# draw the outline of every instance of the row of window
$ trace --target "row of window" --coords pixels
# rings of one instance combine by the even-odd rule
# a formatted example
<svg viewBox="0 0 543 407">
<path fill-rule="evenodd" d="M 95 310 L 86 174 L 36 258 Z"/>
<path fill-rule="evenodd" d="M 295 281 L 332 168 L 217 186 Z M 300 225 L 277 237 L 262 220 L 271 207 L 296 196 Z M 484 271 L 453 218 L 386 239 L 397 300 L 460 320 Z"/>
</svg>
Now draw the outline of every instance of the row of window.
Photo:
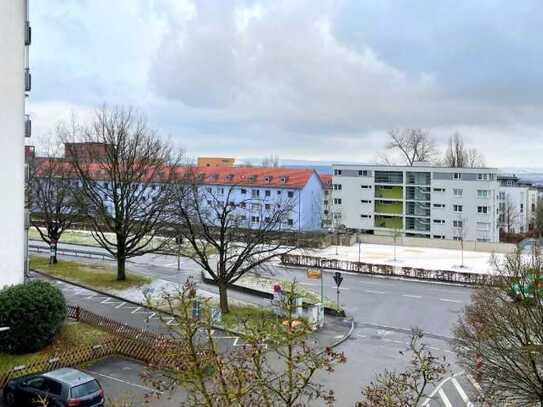
<svg viewBox="0 0 543 407">
<path fill-rule="evenodd" d="M 490 181 L 495 179 L 495 174 L 489 173 L 477 173 L 477 181 Z M 463 173 L 455 172 L 452 176 L 454 180 L 459 180 L 463 179 Z M 369 176 L 369 170 L 358 170 L 357 172 L 358 176 Z M 339 169 L 334 169 L 334 175 L 339 176 L 343 175 L 343 170 Z M 352 170 L 349 170 L 348 175 L 354 175 Z M 400 172 L 396 172 L 397 174 L 404 174 Z M 471 175 L 470 178 L 471 180 Z"/>
<path fill-rule="evenodd" d="M 251 189 L 251 197 L 256 198 L 260 197 L 261 191 L 258 189 Z M 216 191 L 218 195 L 222 195 L 226 192 L 225 191 L 224 187 L 218 187 L 217 186 Z M 264 190 L 264 196 L 267 197 L 271 197 L 271 190 Z M 294 197 L 294 191 L 287 191 L 287 195 L 289 199 L 290 198 Z M 242 195 L 246 195 L 247 193 L 247 189 L 241 188 L 240 191 Z M 212 193 L 213 192 L 213 188 L 211 187 L 207 187 L 206 189 L 208 193 Z M 277 190 L 275 194 L 280 195 L 282 194 L 282 190 Z"/>
<path fill-rule="evenodd" d="M 259 224 L 261 222 L 261 218 L 258 216 L 251 216 L 250 219 L 251 223 L 255 224 Z M 287 220 L 286 224 L 289 226 L 293 226 L 294 224 L 294 220 L 292 219 L 287 219 Z M 266 223 L 270 223 L 271 222 L 271 218 L 269 217 L 264 217 L 263 221 Z M 248 218 L 244 215 L 241 215 L 240 218 L 241 221 L 246 221 L 247 219 Z"/>
</svg>

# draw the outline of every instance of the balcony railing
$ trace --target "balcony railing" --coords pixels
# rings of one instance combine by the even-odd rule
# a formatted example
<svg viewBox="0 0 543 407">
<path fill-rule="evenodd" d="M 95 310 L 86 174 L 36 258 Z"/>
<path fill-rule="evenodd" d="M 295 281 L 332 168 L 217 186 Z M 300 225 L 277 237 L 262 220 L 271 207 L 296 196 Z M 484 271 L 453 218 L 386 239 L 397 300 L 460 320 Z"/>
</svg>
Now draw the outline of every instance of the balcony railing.
<svg viewBox="0 0 543 407">
<path fill-rule="evenodd" d="M 32 37 L 32 30 L 29 21 L 26 21 L 25 24 L 25 46 L 29 46 L 31 45 Z"/>
</svg>

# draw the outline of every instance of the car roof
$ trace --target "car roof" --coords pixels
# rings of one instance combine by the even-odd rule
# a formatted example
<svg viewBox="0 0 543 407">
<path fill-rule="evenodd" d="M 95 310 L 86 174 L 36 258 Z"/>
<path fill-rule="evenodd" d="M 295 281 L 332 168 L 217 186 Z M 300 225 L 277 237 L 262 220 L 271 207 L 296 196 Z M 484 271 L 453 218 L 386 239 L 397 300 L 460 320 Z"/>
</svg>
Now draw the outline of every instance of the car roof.
<svg viewBox="0 0 543 407">
<path fill-rule="evenodd" d="M 83 372 L 76 369 L 70 368 L 62 368 L 56 370 L 50 371 L 41 375 L 47 377 L 66 384 L 72 387 L 76 386 L 95 380 L 95 378 Z"/>
</svg>

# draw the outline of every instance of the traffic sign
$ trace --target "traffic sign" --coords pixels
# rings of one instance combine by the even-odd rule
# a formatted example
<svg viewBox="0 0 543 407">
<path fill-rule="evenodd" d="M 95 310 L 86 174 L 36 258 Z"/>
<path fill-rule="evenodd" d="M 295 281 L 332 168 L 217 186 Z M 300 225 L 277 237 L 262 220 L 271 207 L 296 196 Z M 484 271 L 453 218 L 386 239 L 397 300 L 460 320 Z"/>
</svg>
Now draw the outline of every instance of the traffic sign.
<svg viewBox="0 0 543 407">
<path fill-rule="evenodd" d="M 338 288 L 339 288 L 343 280 L 342 274 L 339 272 L 335 272 L 333 277 L 336 284 Z"/>
</svg>

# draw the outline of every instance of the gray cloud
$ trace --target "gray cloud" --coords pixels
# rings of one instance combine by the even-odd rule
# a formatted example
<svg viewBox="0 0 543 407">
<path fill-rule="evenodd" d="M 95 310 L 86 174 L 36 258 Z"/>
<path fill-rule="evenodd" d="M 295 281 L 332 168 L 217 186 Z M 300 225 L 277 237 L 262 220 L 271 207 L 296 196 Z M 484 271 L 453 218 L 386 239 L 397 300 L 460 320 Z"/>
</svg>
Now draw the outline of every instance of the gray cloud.
<svg viewBox="0 0 543 407">
<path fill-rule="evenodd" d="M 475 145 L 486 150 L 489 163 L 513 165 L 520 159 L 535 161 L 543 127 L 542 72 L 539 59 L 543 50 L 537 34 L 543 22 L 542 4 L 537 0 L 521 0 L 514 2 L 457 0 L 440 2 L 420 2 L 384 0 L 378 2 L 287 0 L 262 1 L 120 0 L 101 0 L 70 2 L 59 0 L 35 0 L 32 5 L 35 40 L 32 49 L 35 80 L 34 108 L 43 124 L 52 122 L 60 107 L 88 110 L 103 102 L 135 105 L 148 113 L 151 122 L 167 134 L 180 139 L 193 154 L 265 155 L 272 150 L 283 157 L 337 160 L 371 160 L 383 143 L 388 127 L 415 126 L 431 129 L 440 143 L 457 128 Z M 506 153 L 502 151 L 521 138 L 532 142 L 531 147 L 518 143 Z"/>
</svg>

